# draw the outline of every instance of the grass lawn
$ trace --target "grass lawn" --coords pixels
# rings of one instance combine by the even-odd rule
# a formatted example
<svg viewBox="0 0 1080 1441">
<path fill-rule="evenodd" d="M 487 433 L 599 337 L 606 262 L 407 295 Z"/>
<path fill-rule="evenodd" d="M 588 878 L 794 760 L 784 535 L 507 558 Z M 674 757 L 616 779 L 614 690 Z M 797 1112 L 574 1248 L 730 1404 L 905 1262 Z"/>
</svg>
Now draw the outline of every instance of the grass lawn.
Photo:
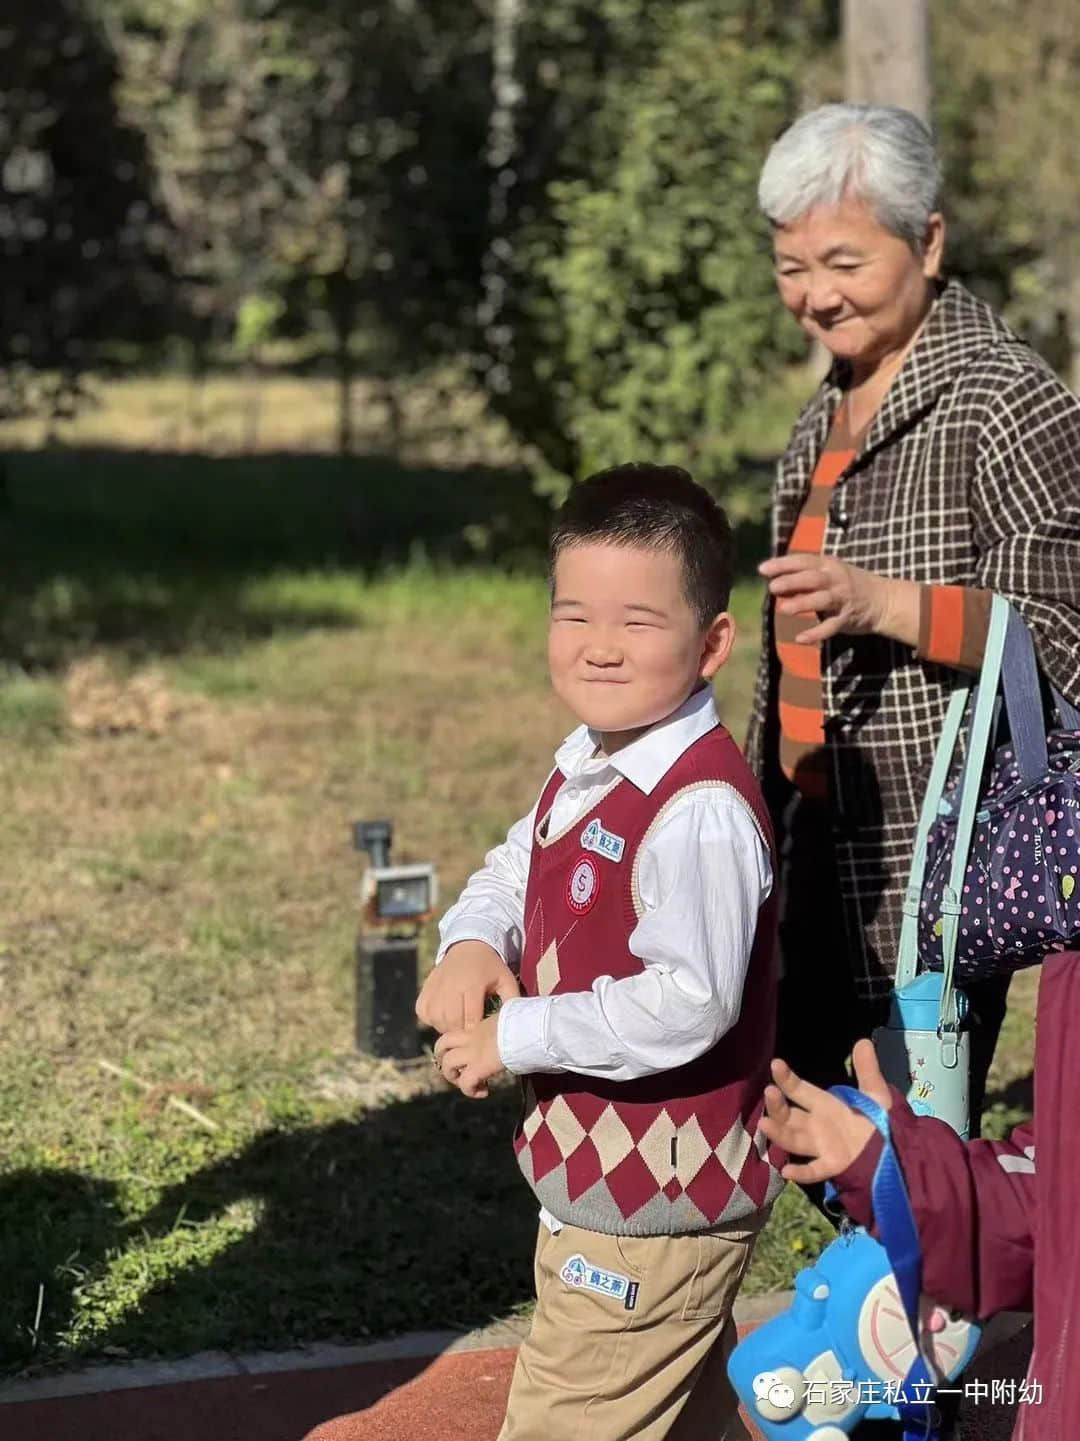
<svg viewBox="0 0 1080 1441">
<path fill-rule="evenodd" d="M 6 677 L 0 685 L 0 1234 L 0 1364 L 6 1369 L 61 1365 L 92 1356 L 171 1355 L 481 1323 L 529 1304 L 535 1208 L 510 1154 L 514 1088 L 475 1104 L 434 1085 L 427 1062 L 395 1067 L 354 1053 L 352 955 L 360 864 L 349 843 L 352 819 L 391 816 L 397 860 L 434 860 L 447 898 L 532 799 L 569 718 L 548 692 L 543 659 L 544 585 L 523 557 L 538 514 L 513 473 L 294 457 L 200 458 L 97 451 L 15 455 L 0 597 Z M 789 1189 L 759 1245 L 748 1289 L 783 1287 L 823 1239 L 823 1225 Z M 1028 1102 L 1033 981 L 1023 976 L 998 1060 L 994 1121 L 1002 1129 Z M 757 583 L 745 579 L 734 597 L 743 638 L 717 685 L 723 712 L 741 735 L 756 651 Z M 510 554 L 521 540 L 517 567 L 484 568 L 485 546 Z M 399 542 L 406 516 L 414 548 Z"/>
</svg>

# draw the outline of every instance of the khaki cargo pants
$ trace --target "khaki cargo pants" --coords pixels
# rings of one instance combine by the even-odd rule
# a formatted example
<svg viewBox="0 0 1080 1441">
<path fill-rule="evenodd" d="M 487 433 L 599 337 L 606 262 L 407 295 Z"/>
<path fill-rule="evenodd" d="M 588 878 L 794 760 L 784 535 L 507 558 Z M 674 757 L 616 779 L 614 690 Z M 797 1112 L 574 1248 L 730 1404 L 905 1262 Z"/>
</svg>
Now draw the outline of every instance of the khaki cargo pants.
<svg viewBox="0 0 1080 1441">
<path fill-rule="evenodd" d="M 571 1441 L 579 1436 L 602 1441 L 750 1441 L 726 1373 L 726 1360 L 737 1339 L 731 1310 L 767 1212 L 734 1228 L 680 1236 L 643 1238 L 610 1236 L 566 1226 L 555 1235 L 541 1224 L 535 1255 L 536 1309 L 530 1331 L 519 1349 L 505 1421 L 497 1441 Z"/>
</svg>

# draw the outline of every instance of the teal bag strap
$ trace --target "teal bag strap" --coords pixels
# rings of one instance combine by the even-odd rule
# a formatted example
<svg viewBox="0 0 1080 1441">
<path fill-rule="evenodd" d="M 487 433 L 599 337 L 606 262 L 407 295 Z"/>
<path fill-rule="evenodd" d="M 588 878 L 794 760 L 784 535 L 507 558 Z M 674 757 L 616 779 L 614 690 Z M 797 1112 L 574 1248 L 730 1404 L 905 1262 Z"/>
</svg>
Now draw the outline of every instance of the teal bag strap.
<svg viewBox="0 0 1080 1441">
<path fill-rule="evenodd" d="M 992 730 L 1010 610 L 1009 603 L 1001 596 L 993 595 L 987 638 L 977 690 L 960 790 L 960 802 L 949 881 L 943 892 L 942 918 L 943 987 L 939 1014 L 939 1030 L 955 1036 L 959 1018 L 953 979 L 961 909 L 960 901 L 987 750 Z M 897 990 L 915 978 L 918 971 L 918 921 L 923 887 L 929 831 L 940 813 L 944 790 L 971 689 L 962 685 L 953 692 L 942 728 L 920 814 L 905 896 L 898 959 L 894 983 Z"/>
<path fill-rule="evenodd" d="M 918 972 L 918 923 L 924 879 L 928 838 L 932 826 L 939 815 L 945 786 L 971 688 L 965 685 L 955 690 L 951 697 L 922 803 L 904 901 L 898 960 L 894 982 L 895 988 L 899 989 L 914 979 Z"/>
<path fill-rule="evenodd" d="M 992 598 L 989 628 L 975 701 L 960 792 L 960 801 L 949 882 L 943 891 L 942 914 L 943 987 L 941 1005 L 941 1028 L 955 1034 L 959 1024 L 953 977 L 961 911 L 961 897 L 976 814 L 979 805 L 981 781 L 993 726 L 1008 624 L 1011 607 L 1003 597 L 995 594 Z"/>
</svg>

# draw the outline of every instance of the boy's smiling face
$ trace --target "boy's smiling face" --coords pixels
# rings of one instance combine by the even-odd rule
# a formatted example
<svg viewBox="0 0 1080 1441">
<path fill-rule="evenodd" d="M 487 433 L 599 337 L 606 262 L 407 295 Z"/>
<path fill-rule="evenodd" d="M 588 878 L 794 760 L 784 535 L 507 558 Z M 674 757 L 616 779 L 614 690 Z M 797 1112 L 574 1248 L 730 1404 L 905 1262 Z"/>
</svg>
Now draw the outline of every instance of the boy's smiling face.
<svg viewBox="0 0 1080 1441">
<path fill-rule="evenodd" d="M 548 645 L 549 667 L 554 690 L 580 720 L 601 734 L 603 749 L 609 754 L 629 743 L 641 732 L 678 709 L 703 679 L 710 679 L 728 657 L 734 637 L 734 621 L 725 611 L 704 628 L 687 599 L 681 558 L 672 551 L 625 544 L 577 541 L 566 544 L 555 561 Z"/>
</svg>

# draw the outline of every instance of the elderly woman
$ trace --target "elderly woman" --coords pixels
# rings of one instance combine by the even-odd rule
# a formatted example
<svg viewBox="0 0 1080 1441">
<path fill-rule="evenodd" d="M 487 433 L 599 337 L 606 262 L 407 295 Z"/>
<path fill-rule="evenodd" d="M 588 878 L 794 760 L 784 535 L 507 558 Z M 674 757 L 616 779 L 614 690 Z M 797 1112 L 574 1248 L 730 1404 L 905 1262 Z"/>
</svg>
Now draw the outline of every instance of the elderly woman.
<svg viewBox="0 0 1080 1441">
<path fill-rule="evenodd" d="M 939 206 L 940 171 L 930 134 L 915 116 L 893 107 L 826 105 L 801 118 L 772 147 L 760 176 L 759 203 L 771 226 L 779 297 L 808 335 L 832 354 L 832 368 L 800 415 L 779 466 L 772 511 L 773 557 L 760 567 L 768 582 L 764 646 L 747 749 L 763 781 L 783 849 L 782 980 L 778 1050 L 797 1073 L 825 1086 L 841 1079 L 851 1044 L 881 1022 L 895 964 L 904 887 L 919 807 L 948 698 L 960 672 L 979 668 L 992 591 L 1008 596 L 1029 623 L 1043 667 L 1067 699 L 1080 701 L 1080 404 L 1045 363 L 964 287 L 943 277 L 945 226 Z M 1007 979 L 972 987 L 972 1114 L 976 1133 L 987 1072 L 1004 1012 Z"/>
</svg>

